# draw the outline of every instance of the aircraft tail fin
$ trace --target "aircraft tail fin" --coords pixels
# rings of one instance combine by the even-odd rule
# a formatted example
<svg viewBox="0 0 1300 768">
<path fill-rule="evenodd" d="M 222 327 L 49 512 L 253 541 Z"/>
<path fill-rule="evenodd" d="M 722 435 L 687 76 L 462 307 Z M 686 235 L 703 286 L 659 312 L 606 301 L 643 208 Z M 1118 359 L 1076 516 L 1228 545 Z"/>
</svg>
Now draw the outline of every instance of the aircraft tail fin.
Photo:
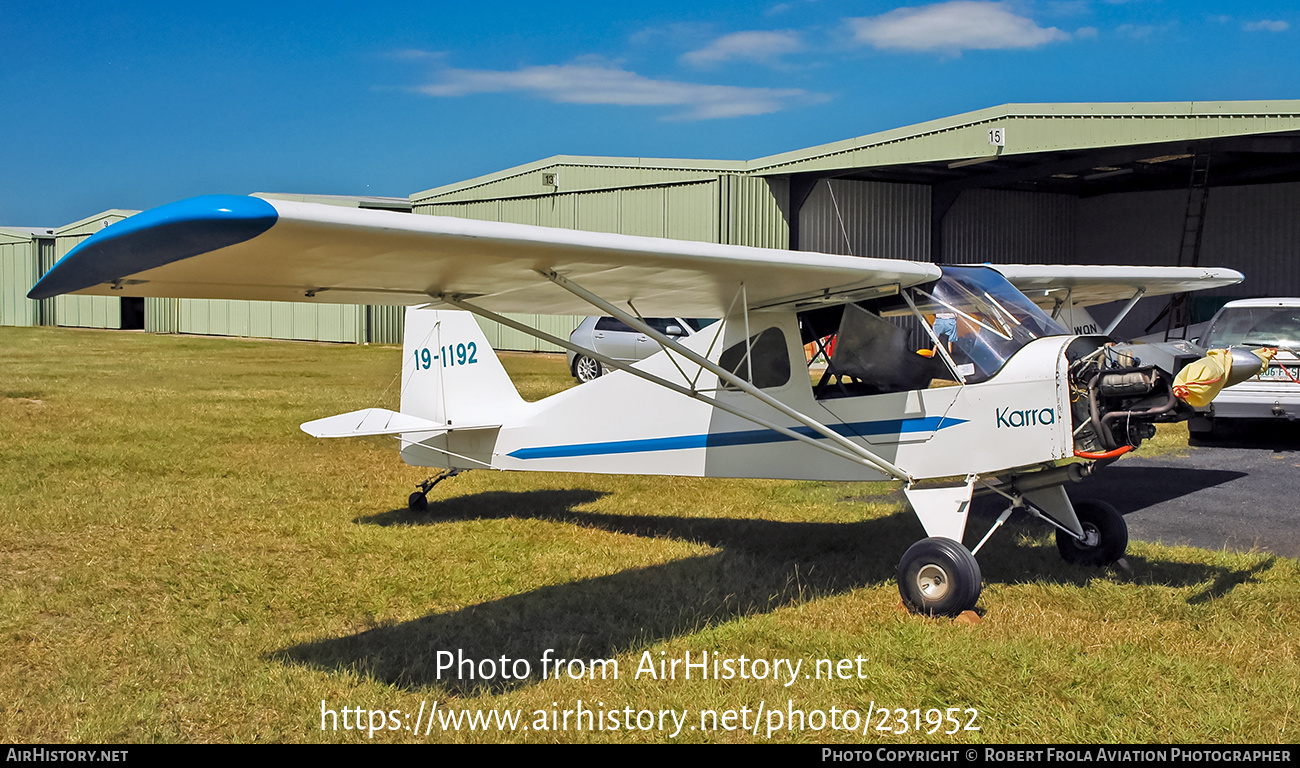
<svg viewBox="0 0 1300 768">
<path fill-rule="evenodd" d="M 406 310 L 400 411 L 404 414 L 453 429 L 488 424 L 500 425 L 508 414 L 524 403 L 472 314 L 468 312 L 411 307 Z"/>
</svg>

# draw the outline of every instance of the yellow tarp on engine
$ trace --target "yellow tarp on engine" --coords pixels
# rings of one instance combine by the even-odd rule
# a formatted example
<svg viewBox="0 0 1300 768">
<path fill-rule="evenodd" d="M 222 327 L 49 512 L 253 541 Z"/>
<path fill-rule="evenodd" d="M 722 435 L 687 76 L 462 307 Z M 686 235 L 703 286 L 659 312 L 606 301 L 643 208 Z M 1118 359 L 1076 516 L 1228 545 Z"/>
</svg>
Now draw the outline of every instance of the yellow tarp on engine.
<svg viewBox="0 0 1300 768">
<path fill-rule="evenodd" d="M 1186 366 L 1175 378 L 1173 392 L 1175 396 L 1193 406 L 1198 408 L 1208 406 L 1227 383 L 1232 372 L 1233 362 L 1231 351 L 1227 349 L 1216 349 L 1208 351 L 1206 356 Z M 1261 361 L 1255 373 L 1267 365 L 1277 351 L 1273 349 L 1263 348 L 1250 351 Z"/>
</svg>

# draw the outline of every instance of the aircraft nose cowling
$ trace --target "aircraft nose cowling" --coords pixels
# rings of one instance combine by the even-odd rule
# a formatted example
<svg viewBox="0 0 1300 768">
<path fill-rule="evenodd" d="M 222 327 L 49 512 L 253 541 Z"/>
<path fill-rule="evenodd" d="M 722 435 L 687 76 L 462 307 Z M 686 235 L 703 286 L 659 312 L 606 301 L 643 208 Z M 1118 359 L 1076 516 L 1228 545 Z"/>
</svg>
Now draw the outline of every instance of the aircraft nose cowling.
<svg viewBox="0 0 1300 768">
<path fill-rule="evenodd" d="M 141 272 L 252 239 L 270 229 L 278 220 L 278 213 L 270 203 L 260 198 L 232 195 L 208 195 L 183 200 L 146 211 L 107 227 L 80 244 L 61 259 L 29 292 L 28 298 L 38 300 L 128 278 Z"/>
</svg>

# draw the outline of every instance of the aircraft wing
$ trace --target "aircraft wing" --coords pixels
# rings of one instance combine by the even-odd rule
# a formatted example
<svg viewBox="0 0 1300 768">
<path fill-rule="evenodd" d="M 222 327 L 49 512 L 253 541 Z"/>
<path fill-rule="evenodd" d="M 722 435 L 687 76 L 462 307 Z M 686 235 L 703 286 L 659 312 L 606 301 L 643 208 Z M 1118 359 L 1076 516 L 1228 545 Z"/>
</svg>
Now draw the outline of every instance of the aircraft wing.
<svg viewBox="0 0 1300 768">
<path fill-rule="evenodd" d="M 795 303 L 836 303 L 937 279 L 941 271 L 933 264 L 664 239 L 224 195 L 193 198 L 147 211 L 103 229 L 63 257 L 28 294 L 34 300 L 71 292 L 97 295 L 270 300 L 378 304 L 426 304 L 443 294 L 460 296 L 489 311 L 549 314 L 591 314 L 590 305 L 546 279 L 552 270 L 614 303 L 632 302 L 643 316 L 723 317 L 743 285 L 749 308 Z"/>
<path fill-rule="evenodd" d="M 1001 272 L 1018 289 L 1042 308 L 1051 311 L 1058 301 L 1065 301 L 1068 295 L 1070 305 L 1086 307 L 1132 298 L 1139 289 L 1145 289 L 1144 297 L 1196 291 L 1232 285 L 1243 281 L 1243 274 L 1230 269 L 1193 267 L 1050 265 L 994 264 L 989 266 Z"/>
</svg>

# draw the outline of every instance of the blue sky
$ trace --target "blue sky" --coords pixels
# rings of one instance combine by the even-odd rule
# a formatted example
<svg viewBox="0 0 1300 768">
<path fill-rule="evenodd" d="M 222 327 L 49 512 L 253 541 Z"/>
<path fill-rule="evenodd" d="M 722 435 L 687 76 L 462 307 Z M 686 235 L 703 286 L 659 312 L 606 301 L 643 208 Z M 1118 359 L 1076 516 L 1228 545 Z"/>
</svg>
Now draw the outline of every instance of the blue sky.
<svg viewBox="0 0 1300 768">
<path fill-rule="evenodd" d="M 1288 2 L 1209 3 L 1150 0 L 1031 0 L 939 2 L 795 0 L 746 4 L 550 2 L 332 2 L 112 3 L 0 1 L 0 226 L 59 226 L 109 208 L 147 208 L 196 194 L 266 191 L 399 196 L 557 154 L 749 159 L 1009 102 L 1300 99 L 1300 7 Z"/>
</svg>

